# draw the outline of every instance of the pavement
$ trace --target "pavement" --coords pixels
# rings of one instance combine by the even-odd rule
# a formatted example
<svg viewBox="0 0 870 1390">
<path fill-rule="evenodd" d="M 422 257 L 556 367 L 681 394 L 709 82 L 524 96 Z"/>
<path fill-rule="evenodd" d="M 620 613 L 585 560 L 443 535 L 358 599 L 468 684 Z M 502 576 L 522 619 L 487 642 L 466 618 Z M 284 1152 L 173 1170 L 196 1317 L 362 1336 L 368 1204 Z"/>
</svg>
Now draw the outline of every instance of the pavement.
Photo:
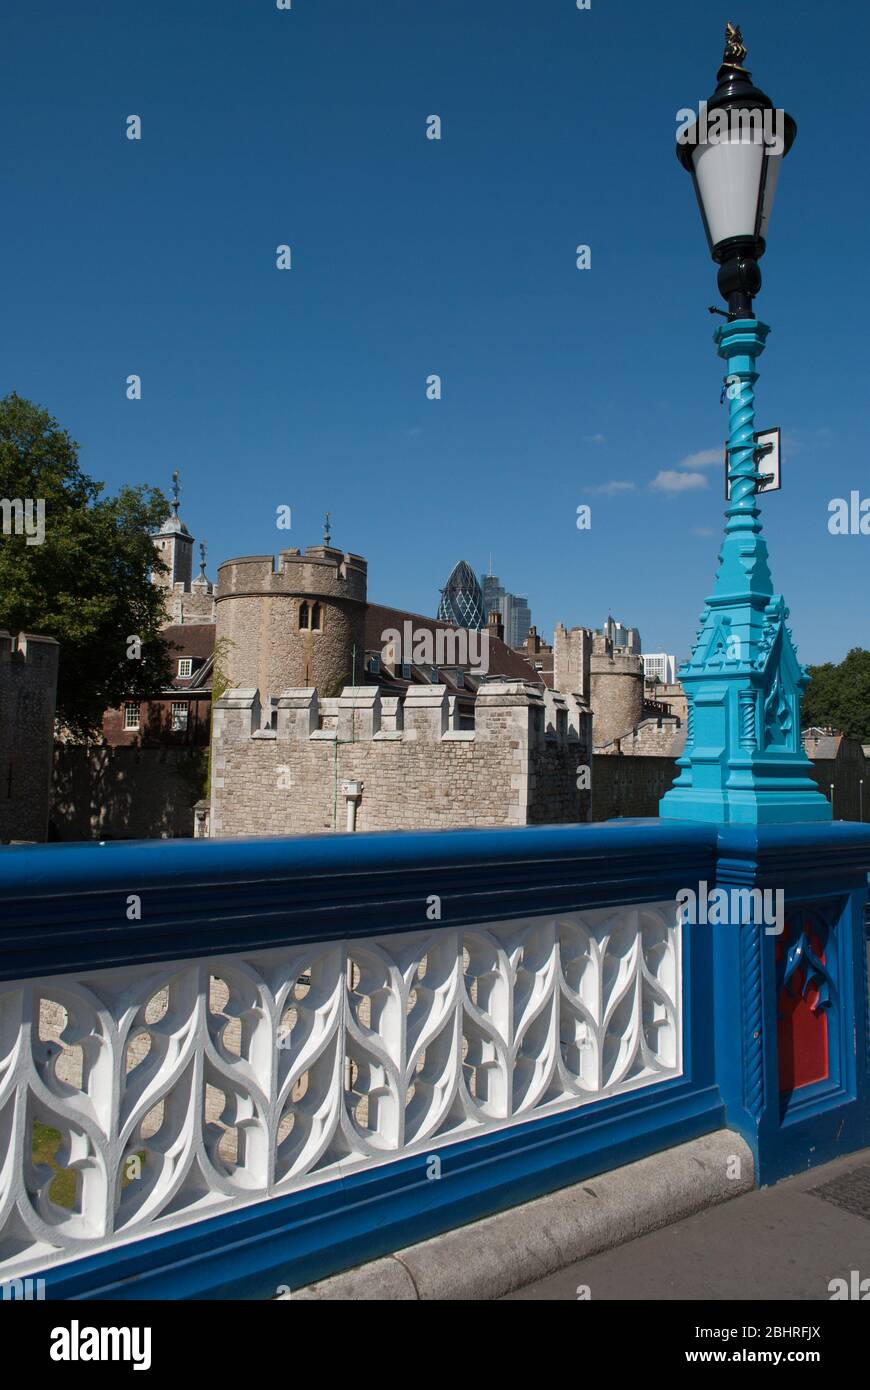
<svg viewBox="0 0 870 1390">
<path fill-rule="evenodd" d="M 852 1296 L 870 1300 L 870 1149 L 865 1149 L 764 1189 L 750 1191 L 620 1245 L 571 1264 L 557 1272 L 503 1296 L 502 1300 L 676 1300 L 830 1300 L 840 1286 L 829 1287 L 832 1280 L 844 1278 Z M 868 1280 L 862 1292 L 859 1281 Z"/>
</svg>

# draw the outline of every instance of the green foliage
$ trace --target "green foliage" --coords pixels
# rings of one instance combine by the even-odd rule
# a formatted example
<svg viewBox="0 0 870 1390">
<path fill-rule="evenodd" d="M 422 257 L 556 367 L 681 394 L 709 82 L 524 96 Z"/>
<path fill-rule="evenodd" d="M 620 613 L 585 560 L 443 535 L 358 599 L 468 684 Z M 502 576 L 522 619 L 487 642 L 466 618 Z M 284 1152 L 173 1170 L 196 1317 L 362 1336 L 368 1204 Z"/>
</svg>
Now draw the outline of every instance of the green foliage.
<svg viewBox="0 0 870 1390">
<path fill-rule="evenodd" d="M 802 726 L 813 725 L 832 728 L 859 742 L 870 742 L 870 651 L 857 647 L 851 649 L 839 665 L 828 663 L 808 668 L 811 680 L 804 696 L 802 715 Z"/>
<path fill-rule="evenodd" d="M 151 537 L 169 512 L 168 502 L 156 488 L 123 486 L 116 497 L 102 497 L 103 485 L 86 476 L 78 466 L 77 445 L 46 411 L 14 393 L 0 401 L 0 499 L 45 499 L 45 542 L 28 545 L 26 535 L 0 534 L 0 626 L 15 634 L 22 631 L 51 636 L 60 643 L 57 716 L 76 735 L 86 737 L 98 731 L 103 711 L 129 696 L 146 699 L 156 696 L 170 679 L 169 647 L 159 631 L 165 619 L 162 596 L 148 575 L 157 562 Z M 128 659 L 128 640 L 134 635 L 140 637 L 142 660 Z"/>
</svg>

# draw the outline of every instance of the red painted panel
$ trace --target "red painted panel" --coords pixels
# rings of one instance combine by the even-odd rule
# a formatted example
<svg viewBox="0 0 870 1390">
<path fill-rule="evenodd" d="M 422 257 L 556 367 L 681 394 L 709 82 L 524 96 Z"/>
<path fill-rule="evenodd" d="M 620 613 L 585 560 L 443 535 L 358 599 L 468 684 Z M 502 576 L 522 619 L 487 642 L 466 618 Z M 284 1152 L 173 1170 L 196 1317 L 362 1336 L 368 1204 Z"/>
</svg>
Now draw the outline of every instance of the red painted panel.
<svg viewBox="0 0 870 1390">
<path fill-rule="evenodd" d="M 810 985 L 804 994 L 805 971 L 802 965 L 779 993 L 777 1034 L 780 1094 L 785 1094 L 827 1078 L 829 1073 L 827 1022 L 826 1010 L 814 1011 L 820 994 L 815 984 Z M 821 940 L 812 923 L 807 920 L 805 927 L 811 949 L 821 963 L 826 963 Z M 791 923 L 787 923 L 785 932 L 777 943 L 777 962 L 781 961 L 794 939 L 789 930 Z"/>
</svg>

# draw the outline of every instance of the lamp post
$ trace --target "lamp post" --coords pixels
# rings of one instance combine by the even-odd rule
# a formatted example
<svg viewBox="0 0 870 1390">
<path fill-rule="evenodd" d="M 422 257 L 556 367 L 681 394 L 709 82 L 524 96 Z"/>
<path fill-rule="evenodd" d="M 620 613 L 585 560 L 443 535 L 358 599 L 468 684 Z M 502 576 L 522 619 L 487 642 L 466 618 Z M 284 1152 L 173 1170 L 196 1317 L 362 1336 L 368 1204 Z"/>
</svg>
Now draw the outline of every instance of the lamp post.
<svg viewBox="0 0 870 1390">
<path fill-rule="evenodd" d="M 795 122 L 752 83 L 740 30 L 729 24 L 715 92 L 678 136 L 677 156 L 692 177 L 712 258 L 719 265 L 718 286 L 728 306 L 713 341 L 725 363 L 729 417 L 727 459 L 730 495 L 714 590 L 706 602 L 692 654 L 679 673 L 688 701 L 687 738 L 678 778 L 659 805 L 662 818 L 754 823 L 831 820 L 831 806 L 810 777 L 810 764 L 800 740 L 800 702 L 809 677 L 797 659 L 783 598 L 773 590 L 757 495 L 759 477 L 755 435 L 755 389 L 757 364 L 770 329 L 753 316 L 753 299 L 762 287 L 758 262 L 766 248 L 773 199 L 781 163 L 795 141 Z"/>
</svg>

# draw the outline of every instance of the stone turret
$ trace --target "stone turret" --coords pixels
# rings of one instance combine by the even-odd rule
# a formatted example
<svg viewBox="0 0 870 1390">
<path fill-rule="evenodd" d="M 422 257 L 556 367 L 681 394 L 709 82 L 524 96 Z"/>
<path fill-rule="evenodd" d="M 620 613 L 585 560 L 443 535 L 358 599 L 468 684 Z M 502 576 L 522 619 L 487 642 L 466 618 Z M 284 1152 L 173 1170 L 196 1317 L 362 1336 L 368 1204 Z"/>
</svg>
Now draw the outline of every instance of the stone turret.
<svg viewBox="0 0 870 1390">
<path fill-rule="evenodd" d="M 554 688 L 564 694 L 576 694 L 589 704 L 590 698 L 590 664 L 593 634 L 590 629 L 578 627 L 567 629 L 561 623 L 555 628 L 554 643 Z"/>
<path fill-rule="evenodd" d="M 279 696 L 289 689 L 314 688 L 321 698 L 340 694 L 342 687 L 361 680 L 365 656 L 365 617 L 367 601 L 367 566 L 364 558 L 324 545 L 281 551 L 276 564 L 271 555 L 240 557 L 226 561 L 218 570 L 217 633 L 222 666 L 233 687 L 258 689 L 262 698 Z"/>
<path fill-rule="evenodd" d="M 215 621 L 214 588 L 205 573 L 205 544 L 200 545 L 200 572 L 196 579 L 192 579 L 194 539 L 179 514 L 181 492 L 178 470 L 173 475 L 173 500 L 170 514 L 154 537 L 155 553 L 167 568 L 152 570 L 152 581 L 163 593 L 167 624 L 208 623 Z"/>
<path fill-rule="evenodd" d="M 627 648 L 615 647 L 609 637 L 596 633 L 593 638 L 590 665 L 590 700 L 593 716 L 593 742 L 596 749 L 624 736 L 637 727 L 643 718 L 643 697 L 644 685 L 642 657 Z"/>
</svg>

